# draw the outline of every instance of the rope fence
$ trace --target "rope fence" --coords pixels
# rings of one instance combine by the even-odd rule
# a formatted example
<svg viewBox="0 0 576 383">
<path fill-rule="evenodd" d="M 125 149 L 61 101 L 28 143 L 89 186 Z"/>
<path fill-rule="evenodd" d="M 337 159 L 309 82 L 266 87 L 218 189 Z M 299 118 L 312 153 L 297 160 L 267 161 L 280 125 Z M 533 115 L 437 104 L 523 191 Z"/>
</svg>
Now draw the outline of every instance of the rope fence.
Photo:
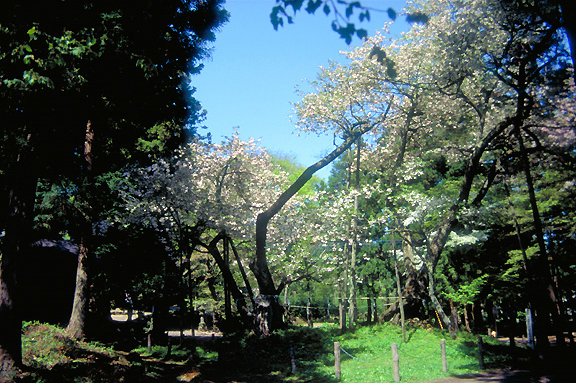
<svg viewBox="0 0 576 383">
<path fill-rule="evenodd" d="M 343 348 L 341 346 L 339 342 L 334 342 L 334 356 L 335 364 L 334 368 L 336 379 L 340 381 L 342 372 L 341 365 L 341 352 L 353 359 L 361 361 L 366 361 L 366 359 L 361 359 L 356 357 L 348 352 Z M 398 350 L 398 343 L 391 343 L 392 369 L 392 373 L 394 381 L 397 382 L 401 380 L 400 367 L 400 354 Z M 440 349 L 442 372 L 447 374 L 448 370 L 448 365 L 445 339 L 441 339 L 440 344 Z M 482 338 L 478 337 L 478 360 L 480 369 L 484 369 L 484 358 Z M 413 357 L 410 359 L 425 359 L 421 358 Z M 430 356 L 427 356 L 426 359 L 429 360 Z"/>
</svg>

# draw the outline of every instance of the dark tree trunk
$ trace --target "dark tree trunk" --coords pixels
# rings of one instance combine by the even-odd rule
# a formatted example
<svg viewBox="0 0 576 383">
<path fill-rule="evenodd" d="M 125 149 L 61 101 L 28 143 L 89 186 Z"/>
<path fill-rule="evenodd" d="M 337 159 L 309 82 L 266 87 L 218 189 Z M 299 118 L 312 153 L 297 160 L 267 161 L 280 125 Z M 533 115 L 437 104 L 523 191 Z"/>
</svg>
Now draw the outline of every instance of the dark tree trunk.
<svg viewBox="0 0 576 383">
<path fill-rule="evenodd" d="M 238 286 L 224 258 L 221 254 L 218 248 L 218 243 L 228 237 L 222 232 L 212 239 L 212 240 L 208 245 L 204 244 L 203 245 L 210 253 L 214 259 L 220 270 L 223 278 L 226 283 L 229 292 L 236 303 L 239 315 L 242 321 L 245 325 L 249 325 L 251 323 L 251 319 L 249 316 L 250 310 L 246 303 L 246 300 L 242 292 Z"/>
<path fill-rule="evenodd" d="M 541 277 L 536 279 L 537 283 L 540 281 L 539 291 L 536 292 L 537 305 L 536 309 L 537 325 L 536 329 L 537 333 L 537 342 L 541 345 L 545 347 L 549 346 L 548 336 L 550 313 L 553 318 L 554 328 L 557 333 L 557 343 L 564 345 L 562 314 L 557 298 L 558 294 L 553 283 L 553 277 L 551 259 L 548 254 L 545 242 L 543 229 L 530 168 L 530 165 L 523 139 L 519 126 L 514 131 L 519 145 L 523 168 L 526 180 L 533 219 L 534 228 L 534 232 L 539 249 L 538 258 L 538 266 L 534 269 L 538 270 Z"/>
<path fill-rule="evenodd" d="M 470 318 L 470 314 L 471 308 L 469 304 L 466 304 L 464 308 L 464 318 L 466 330 L 469 333 L 471 333 Z"/>
<path fill-rule="evenodd" d="M 233 243 L 232 239 L 228 238 L 229 239 L 229 243 L 232 249 L 244 282 L 244 284 L 251 302 L 253 308 L 255 306 L 253 290 L 249 281 L 247 275 L 245 271 L 239 255 L 236 248 Z"/>
<path fill-rule="evenodd" d="M 338 292 L 339 322 L 339 327 L 341 332 L 345 332 L 346 328 L 346 320 L 347 312 L 345 300 L 345 291 L 343 291 L 342 281 L 340 279 L 337 286 Z"/>
<path fill-rule="evenodd" d="M 17 371 L 18 367 L 22 365 L 22 352 L 21 335 L 22 323 L 19 308 L 17 289 L 17 263 L 19 258 L 31 242 L 32 221 L 37 179 L 32 163 L 31 155 L 33 151 L 30 147 L 29 152 L 20 154 L 14 166 L 8 173 L 6 179 L 9 186 L 9 195 L 8 202 L 4 207 L 6 215 L 5 234 L 1 243 L 2 247 L 0 251 L 0 379 L 11 379 Z"/>
<path fill-rule="evenodd" d="M 456 333 L 457 333 L 459 329 L 458 320 L 458 314 L 453 301 L 454 300 L 450 299 L 450 320 L 449 333 L 452 338 L 456 338 Z"/>
<path fill-rule="evenodd" d="M 442 306 L 438 300 L 435 293 L 435 288 L 434 283 L 433 272 L 429 265 L 427 265 L 428 271 L 428 294 L 434 309 L 436 315 L 439 319 L 443 328 L 449 329 L 451 324 L 450 319 L 445 313 Z"/>
<path fill-rule="evenodd" d="M 372 303 L 372 300 L 368 293 L 366 298 L 367 304 L 367 314 L 366 316 L 368 325 L 373 323 Z"/>
<path fill-rule="evenodd" d="M 158 294 L 155 298 L 153 307 L 152 320 L 152 326 L 151 337 L 154 344 L 165 344 L 167 340 L 167 336 L 166 332 L 168 324 L 169 312 L 169 305 L 166 300 L 164 294 Z"/>
<path fill-rule="evenodd" d="M 225 320 L 228 322 L 232 320 L 231 296 L 229 286 L 228 278 L 224 278 L 224 298 Z M 223 239 L 223 253 L 224 259 L 223 259 L 225 267 L 229 270 L 230 268 L 230 254 L 228 240 L 225 236 Z"/>
</svg>

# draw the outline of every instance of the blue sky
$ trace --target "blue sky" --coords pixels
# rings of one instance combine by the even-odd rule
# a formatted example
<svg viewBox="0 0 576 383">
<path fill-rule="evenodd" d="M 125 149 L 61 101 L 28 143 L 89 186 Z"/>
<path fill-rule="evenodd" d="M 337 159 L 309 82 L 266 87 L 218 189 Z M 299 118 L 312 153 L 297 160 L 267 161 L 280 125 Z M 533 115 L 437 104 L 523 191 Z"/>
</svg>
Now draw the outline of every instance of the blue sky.
<svg viewBox="0 0 576 383">
<path fill-rule="evenodd" d="M 292 104 L 299 101 L 295 86 L 306 88 L 308 81 L 315 79 L 320 66 L 328 64 L 329 60 L 344 60 L 339 52 L 350 48 L 331 28 L 331 19 L 319 10 L 315 16 L 300 11 L 294 19 L 295 24 L 286 24 L 277 31 L 273 29 L 269 15 L 275 4 L 275 0 L 227 0 L 225 7 L 231 15 L 229 21 L 217 34 L 211 57 L 204 62 L 205 66 L 201 73 L 192 78 L 192 84 L 196 89 L 195 96 L 208 112 L 205 124 L 216 142 L 222 141 L 225 136 L 232 136 L 235 127 L 239 128 L 240 137 L 245 140 L 251 137 L 259 140 L 270 152 L 294 157 L 298 163 L 304 166 L 311 165 L 333 149 L 332 137 L 309 135 L 297 135 L 289 116 L 292 112 Z M 385 13 L 371 12 L 371 23 L 362 23 L 370 36 L 382 29 L 384 23 L 390 21 Z M 405 0 L 362 0 L 363 4 L 384 9 L 391 7 L 400 13 Z M 407 27 L 399 16 L 396 28 L 392 29 L 393 34 Z M 327 177 L 329 169 L 320 172 L 320 176 Z M 354 40 L 352 46 L 361 44 L 359 40 Z"/>
</svg>

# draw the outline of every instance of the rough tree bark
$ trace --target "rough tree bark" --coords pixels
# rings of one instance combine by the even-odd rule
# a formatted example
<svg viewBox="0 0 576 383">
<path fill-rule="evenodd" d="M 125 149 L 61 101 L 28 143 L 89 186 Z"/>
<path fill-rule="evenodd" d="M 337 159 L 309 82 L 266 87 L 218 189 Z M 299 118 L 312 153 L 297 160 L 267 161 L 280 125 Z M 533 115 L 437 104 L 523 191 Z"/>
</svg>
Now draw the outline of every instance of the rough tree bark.
<svg viewBox="0 0 576 383">
<path fill-rule="evenodd" d="M 76 281 L 73 305 L 71 316 L 66 331 L 70 336 L 76 339 L 82 339 L 85 335 L 85 326 L 88 307 L 88 297 L 89 285 L 87 268 L 88 270 L 88 248 L 85 236 L 82 236 L 80 240 L 77 269 L 76 274 Z"/>
<path fill-rule="evenodd" d="M 89 252 L 88 239 L 91 237 L 92 225 L 90 213 L 87 214 L 86 222 L 82 223 L 81 235 L 79 248 L 75 291 L 72 311 L 70 319 L 66 330 L 70 336 L 76 339 L 82 339 L 85 335 L 85 328 L 88 309 L 89 282 L 88 277 L 88 264 Z M 84 146 L 84 155 L 86 170 L 85 174 L 84 187 L 91 182 L 93 166 L 93 154 L 92 149 L 94 133 L 90 119 L 86 126 L 86 132 Z"/>
</svg>

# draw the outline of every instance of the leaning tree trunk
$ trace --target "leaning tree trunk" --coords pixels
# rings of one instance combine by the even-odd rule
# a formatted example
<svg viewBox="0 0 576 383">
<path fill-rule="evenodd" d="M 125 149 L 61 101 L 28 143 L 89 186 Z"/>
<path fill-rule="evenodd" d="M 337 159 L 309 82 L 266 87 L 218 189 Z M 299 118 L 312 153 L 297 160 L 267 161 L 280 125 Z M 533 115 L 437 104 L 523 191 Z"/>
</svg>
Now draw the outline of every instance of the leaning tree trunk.
<svg viewBox="0 0 576 383">
<path fill-rule="evenodd" d="M 230 293 L 236 304 L 241 321 L 247 326 L 252 322 L 249 316 L 250 310 L 246 303 L 245 297 L 236 282 L 227 263 L 218 248 L 218 244 L 220 241 L 228 238 L 224 232 L 220 232 L 209 244 L 202 244 L 210 253 L 218 266 L 222 274 L 222 276 L 228 288 L 228 292 Z M 247 289 L 251 286 L 247 285 Z M 251 293 L 248 294 L 252 297 Z"/>
<path fill-rule="evenodd" d="M 88 244 L 92 229 L 91 214 L 88 211 L 86 221 L 82 224 L 77 267 L 75 292 L 71 316 L 66 330 L 70 336 L 76 339 L 80 339 L 84 338 L 85 334 L 86 321 L 88 310 L 89 282 L 88 277 L 88 267 L 89 249 Z M 84 183 L 84 190 L 91 181 L 92 176 L 93 154 L 92 149 L 94 134 L 91 121 L 87 121 L 84 148 L 84 152 L 86 171 Z"/>
<path fill-rule="evenodd" d="M 372 129 L 375 125 L 359 124 L 337 148 L 321 160 L 305 169 L 298 179 L 286 190 L 278 198 L 267 210 L 259 214 L 256 221 L 256 256 L 250 267 L 253 272 L 258 284 L 260 296 L 256 299 L 259 324 L 256 326 L 265 334 L 285 326 L 283 318 L 283 309 L 278 300 L 278 294 L 283 290 L 283 285 L 275 286 L 268 264 L 266 245 L 269 222 L 298 191 L 310 180 L 314 173 L 323 168 L 337 158 L 355 142 L 361 136 Z M 385 118 L 391 106 L 390 103 L 384 117 Z"/>
<path fill-rule="evenodd" d="M 428 272 L 428 294 L 435 312 L 444 328 L 450 328 L 451 324 L 450 319 L 446 314 L 442 306 L 438 300 L 435 293 L 434 278 L 432 268 L 427 264 Z"/>
</svg>

